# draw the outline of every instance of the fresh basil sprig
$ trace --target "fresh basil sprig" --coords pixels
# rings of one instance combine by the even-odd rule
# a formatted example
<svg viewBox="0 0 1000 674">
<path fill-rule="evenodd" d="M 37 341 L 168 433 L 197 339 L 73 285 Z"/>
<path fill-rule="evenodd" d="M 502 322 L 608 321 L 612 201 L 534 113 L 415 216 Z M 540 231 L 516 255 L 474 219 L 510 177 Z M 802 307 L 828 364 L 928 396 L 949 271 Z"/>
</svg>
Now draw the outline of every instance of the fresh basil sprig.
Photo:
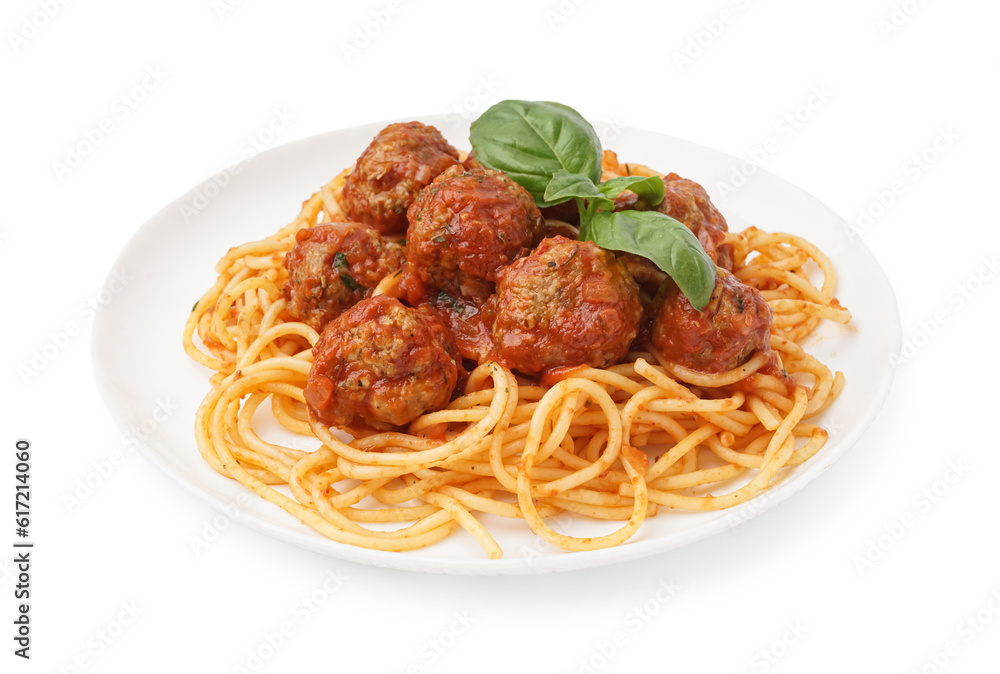
<svg viewBox="0 0 1000 674">
<path fill-rule="evenodd" d="M 655 206 L 664 200 L 664 183 L 659 177 L 626 176 L 600 182 L 602 149 L 594 128 L 573 109 L 559 103 L 506 100 L 491 107 L 471 125 L 470 140 L 476 160 L 489 168 L 503 171 L 530 193 L 539 207 L 543 208 L 575 200 L 580 214 L 579 240 L 589 240 L 604 248 L 637 254 L 649 259 L 674 280 L 694 308 L 701 310 L 708 304 L 715 284 L 715 266 L 691 231 L 680 222 L 659 212 L 629 210 L 614 212 L 614 198 L 629 189 Z"/>
<path fill-rule="evenodd" d="M 614 209 L 613 195 L 609 198 L 590 178 L 584 175 L 561 170 L 552 176 L 544 192 L 544 200 L 551 205 L 557 205 L 573 199 L 584 199 L 591 200 L 594 206 L 607 209 Z"/>
<path fill-rule="evenodd" d="M 621 176 L 604 182 L 599 185 L 600 192 L 613 199 L 627 189 L 635 193 L 640 197 L 644 198 L 653 205 L 657 205 L 663 201 L 665 194 L 665 186 L 663 180 L 657 176 Z"/>
<path fill-rule="evenodd" d="M 584 175 L 594 182 L 600 180 L 602 151 L 599 139 L 592 126 L 573 109 L 559 103 L 506 100 L 489 108 L 471 125 L 470 139 L 477 161 L 490 168 L 502 170 L 531 194 L 540 208 L 554 205 L 545 201 L 544 194 L 552 176 L 561 171 Z"/>
</svg>

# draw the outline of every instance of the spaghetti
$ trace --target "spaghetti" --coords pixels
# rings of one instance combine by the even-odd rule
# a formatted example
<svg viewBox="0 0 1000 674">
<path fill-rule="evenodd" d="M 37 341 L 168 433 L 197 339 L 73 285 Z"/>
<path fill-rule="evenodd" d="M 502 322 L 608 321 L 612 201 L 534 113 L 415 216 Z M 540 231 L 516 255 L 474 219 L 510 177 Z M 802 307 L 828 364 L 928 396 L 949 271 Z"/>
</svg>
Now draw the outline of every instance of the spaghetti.
<svg viewBox="0 0 1000 674">
<path fill-rule="evenodd" d="M 336 542 L 384 551 L 408 551 L 431 545 L 461 528 L 474 537 L 489 558 L 498 559 L 504 552 L 474 513 L 521 519 L 543 540 L 566 551 L 590 550 L 623 544 L 661 509 L 717 510 L 742 504 L 765 490 L 780 470 L 807 461 L 827 442 L 827 431 L 807 421 L 827 408 L 844 387 L 844 378 L 805 352 L 799 343 L 824 319 L 846 324 L 851 314 L 832 296 L 837 277 L 828 258 L 812 244 L 794 235 L 748 229 L 741 233 L 727 232 L 720 244 L 732 248 L 734 277 L 759 291 L 773 312 L 768 353 L 760 352 L 728 372 L 704 373 L 667 360 L 651 343 L 628 353 L 624 362 L 605 368 L 579 367 L 541 381 L 517 375 L 494 360 L 479 364 L 446 409 L 424 413 L 403 431 L 380 432 L 351 439 L 310 417 L 304 393 L 319 332 L 289 316 L 282 290 L 289 274 L 281 262 L 295 244 L 297 231 L 325 222 L 346 220 L 338 201 L 348 169 L 305 201 L 297 218 L 268 238 L 232 248 L 216 265 L 217 281 L 198 301 L 187 320 L 182 341 L 188 356 L 212 370 L 211 389 L 196 413 L 196 441 L 204 460 L 217 472 L 236 481 Z M 612 534 L 582 538 L 559 533 L 545 521 L 558 513 L 623 522 Z M 262 405 L 290 432 L 319 441 L 315 450 L 303 450 L 267 441 L 254 428 L 254 416 Z M 634 176 L 650 169 L 613 162 L 611 168 Z M 396 276 L 385 278 L 373 293 L 393 293 Z M 810 281 L 809 267 L 823 275 L 818 285 Z M 751 476 L 744 485 L 731 488 L 744 475 Z"/>
</svg>

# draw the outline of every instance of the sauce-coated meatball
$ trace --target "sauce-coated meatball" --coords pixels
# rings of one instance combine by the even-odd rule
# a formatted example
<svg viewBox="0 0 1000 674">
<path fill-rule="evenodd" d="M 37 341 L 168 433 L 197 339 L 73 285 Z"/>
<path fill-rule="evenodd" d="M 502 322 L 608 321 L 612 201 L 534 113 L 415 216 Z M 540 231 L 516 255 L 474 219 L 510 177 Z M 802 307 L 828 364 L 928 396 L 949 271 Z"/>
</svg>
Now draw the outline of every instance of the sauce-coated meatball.
<svg viewBox="0 0 1000 674">
<path fill-rule="evenodd" d="M 502 172 L 482 168 L 467 169 L 457 166 L 444 172 L 429 186 L 422 191 L 409 210 L 408 216 L 410 224 L 407 235 L 407 274 L 414 274 L 424 285 L 459 296 L 485 298 L 493 292 L 499 268 L 529 253 L 542 224 L 540 213 L 529 193 Z"/>
<path fill-rule="evenodd" d="M 438 410 L 447 406 L 459 375 L 458 351 L 452 336 L 435 316 L 406 307 L 396 299 L 381 294 L 361 301 L 329 324 L 313 349 L 314 360 L 304 393 L 311 416 L 328 425 L 346 428 L 357 426 L 386 430 L 407 424 L 425 412 Z"/>
<path fill-rule="evenodd" d="M 379 132 L 358 159 L 353 170 L 346 179 L 339 204 L 349 219 L 370 225 L 383 234 L 403 233 L 407 227 L 406 212 L 421 189 L 447 168 L 459 162 L 459 153 L 443 137 L 435 127 L 415 122 L 392 124 Z"/>
<path fill-rule="evenodd" d="M 665 281 L 657 300 L 660 306 L 652 325 L 652 341 L 667 359 L 695 370 L 711 373 L 725 372 L 741 365 L 751 358 L 756 351 L 769 349 L 769 332 L 773 313 L 758 291 L 744 284 L 731 274 L 719 268 L 714 290 L 709 303 L 703 311 L 696 311 L 671 280 Z"/>
<path fill-rule="evenodd" d="M 703 225 L 708 225 L 728 232 L 728 227 L 724 218 L 711 201 L 705 189 L 698 183 L 673 173 L 663 177 L 665 188 L 665 196 L 657 210 L 685 224 L 693 233 L 697 234 Z"/>
<path fill-rule="evenodd" d="M 731 270 L 732 266 L 731 253 L 727 246 L 719 245 L 728 227 L 725 219 L 711 201 L 705 189 L 698 183 L 671 173 L 664 177 L 665 195 L 664 200 L 657 206 L 657 210 L 685 224 L 699 240 L 711 259 L 719 266 Z"/>
<path fill-rule="evenodd" d="M 403 249 L 400 245 L 386 241 L 372 228 L 356 223 L 333 223 L 300 230 L 296 235 L 296 246 L 285 256 L 284 264 L 290 274 L 284 289 L 288 312 L 296 319 L 306 323 L 318 331 L 348 308 L 369 295 L 384 277 L 395 272 L 402 266 Z"/>
<path fill-rule="evenodd" d="M 731 245 L 720 245 L 728 229 L 725 219 L 712 203 L 707 193 L 700 184 L 672 173 L 663 177 L 665 192 L 664 200 L 657 206 L 656 210 L 679 221 L 691 230 L 713 262 L 724 269 L 731 270 L 733 265 Z M 626 264 L 636 280 L 645 291 L 653 295 L 667 276 L 653 262 L 642 256 L 629 253 L 623 253 L 618 256 Z"/>
<path fill-rule="evenodd" d="M 636 335 L 641 315 L 637 286 L 624 265 L 611 253 L 590 242 L 579 242 L 557 236 L 545 240 L 527 257 L 518 260 L 500 271 L 496 294 L 489 304 L 495 315 L 492 331 L 494 343 L 501 360 L 514 369 L 529 375 L 557 367 L 586 364 L 596 367 L 606 367 L 622 359 Z"/>
</svg>

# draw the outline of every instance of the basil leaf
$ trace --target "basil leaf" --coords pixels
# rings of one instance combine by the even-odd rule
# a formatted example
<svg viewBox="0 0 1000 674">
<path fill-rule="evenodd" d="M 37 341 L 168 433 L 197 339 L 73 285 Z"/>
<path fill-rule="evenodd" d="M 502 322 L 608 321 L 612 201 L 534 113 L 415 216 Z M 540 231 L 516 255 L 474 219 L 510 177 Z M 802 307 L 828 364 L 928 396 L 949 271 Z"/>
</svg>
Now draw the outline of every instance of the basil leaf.
<svg viewBox="0 0 1000 674">
<path fill-rule="evenodd" d="M 599 201 L 598 206 L 610 210 L 614 208 L 614 202 L 603 195 L 601 191 L 588 176 L 572 173 L 562 170 L 553 175 L 544 192 L 544 200 L 548 203 L 553 205 L 562 203 L 573 198 L 581 198 Z"/>
<path fill-rule="evenodd" d="M 663 201 L 665 193 L 664 182 L 659 176 L 624 176 L 611 179 L 599 185 L 600 191 L 607 197 L 612 199 L 628 189 L 645 199 L 654 207 Z"/>
<path fill-rule="evenodd" d="M 573 109 L 558 103 L 505 100 L 489 108 L 471 125 L 470 140 L 476 160 L 488 168 L 503 171 L 530 193 L 539 207 L 550 206 L 543 195 L 551 179 L 560 170 L 587 176 L 595 183 L 601 178 L 602 149 L 596 133 L 591 125 Z"/>
<path fill-rule="evenodd" d="M 590 221 L 580 225 L 579 240 L 590 240 L 604 248 L 632 253 L 648 258 L 673 279 L 694 308 L 701 310 L 709 303 L 716 280 L 716 267 L 692 232 L 680 222 L 663 214 L 653 211 L 626 211 L 614 212 L 602 211 L 594 214 Z"/>
</svg>

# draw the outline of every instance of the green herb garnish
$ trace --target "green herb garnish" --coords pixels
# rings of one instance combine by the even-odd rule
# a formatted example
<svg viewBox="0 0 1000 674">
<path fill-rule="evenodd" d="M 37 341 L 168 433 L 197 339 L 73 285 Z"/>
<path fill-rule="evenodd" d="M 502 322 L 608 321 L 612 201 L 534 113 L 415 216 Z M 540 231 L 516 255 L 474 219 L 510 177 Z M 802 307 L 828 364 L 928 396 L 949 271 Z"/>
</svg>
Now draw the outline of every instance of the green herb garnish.
<svg viewBox="0 0 1000 674">
<path fill-rule="evenodd" d="M 445 291 L 440 291 L 437 296 L 437 301 L 440 305 L 448 307 L 460 315 L 464 314 L 465 305 L 458 300 L 454 298 Z"/>
<path fill-rule="evenodd" d="M 340 279 L 349 290 L 353 292 L 358 290 L 363 287 L 349 274 L 345 273 L 341 273 L 339 276 Z"/>
<path fill-rule="evenodd" d="M 575 200 L 580 214 L 579 239 L 593 242 L 604 248 L 632 253 L 648 258 L 675 281 L 694 308 L 701 310 L 709 303 L 716 278 L 715 265 L 691 231 L 677 220 L 656 211 L 614 211 L 614 199 L 628 188 L 655 207 L 664 199 L 664 185 L 660 177 L 624 176 L 600 183 L 602 148 L 594 128 L 573 109 L 557 103 L 505 100 L 491 107 L 471 125 L 470 139 L 474 155 L 479 162 L 492 169 L 503 171 L 531 194 L 540 208 Z"/>
</svg>

